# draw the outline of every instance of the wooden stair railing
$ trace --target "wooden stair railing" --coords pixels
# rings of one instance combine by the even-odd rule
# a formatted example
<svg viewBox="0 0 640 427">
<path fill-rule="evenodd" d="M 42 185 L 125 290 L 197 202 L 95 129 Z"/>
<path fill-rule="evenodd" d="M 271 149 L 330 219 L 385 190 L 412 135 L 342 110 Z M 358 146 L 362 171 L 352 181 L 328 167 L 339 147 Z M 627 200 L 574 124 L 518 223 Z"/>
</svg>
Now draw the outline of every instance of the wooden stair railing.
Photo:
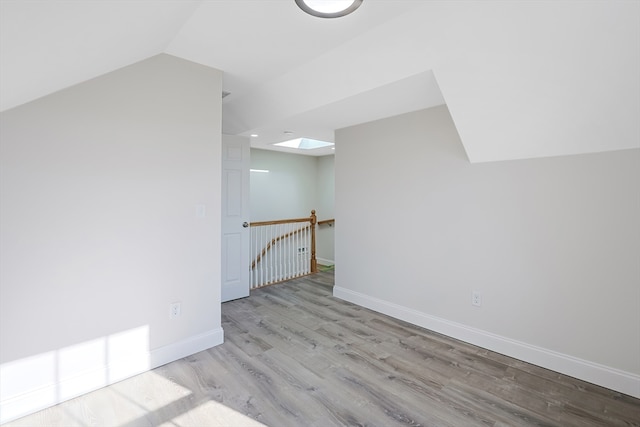
<svg viewBox="0 0 640 427">
<path fill-rule="evenodd" d="M 269 221 L 251 222 L 250 226 L 252 230 L 252 247 L 259 237 L 254 235 L 254 230 L 259 227 L 284 226 L 300 223 L 309 223 L 296 229 L 287 231 L 275 236 L 269 236 L 266 242 L 262 239 L 262 249 L 258 252 L 257 247 L 253 247 L 255 259 L 251 262 L 251 288 L 254 288 L 318 272 L 316 256 L 316 241 L 315 230 L 317 222 L 315 210 L 311 210 L 311 217 Z M 302 235 L 305 250 L 304 255 L 310 246 L 310 255 L 308 268 L 304 265 L 300 268 L 293 268 L 291 265 L 293 256 L 300 256 L 300 253 L 285 253 L 286 260 L 277 260 L 273 266 L 263 268 L 259 273 L 257 270 L 258 264 L 264 262 L 266 255 L 280 243 L 280 251 L 272 251 L 277 253 L 282 252 L 285 245 L 291 251 L 292 242 L 298 235 Z M 310 242 L 304 243 L 307 239 L 309 237 Z M 296 266 L 300 260 L 296 259 Z"/>
<path fill-rule="evenodd" d="M 269 242 L 267 244 L 264 249 L 262 249 L 261 253 L 257 255 L 256 259 L 252 261 L 251 269 L 253 270 L 256 266 L 271 248 L 274 245 L 278 242 L 284 239 L 288 238 L 297 234 L 303 231 L 308 230 L 310 226 L 305 226 L 305 227 L 286 233 L 280 236 L 274 238 Z M 266 221 L 270 224 L 257 223 L 255 224 L 262 225 L 273 225 L 273 222 Z"/>
</svg>

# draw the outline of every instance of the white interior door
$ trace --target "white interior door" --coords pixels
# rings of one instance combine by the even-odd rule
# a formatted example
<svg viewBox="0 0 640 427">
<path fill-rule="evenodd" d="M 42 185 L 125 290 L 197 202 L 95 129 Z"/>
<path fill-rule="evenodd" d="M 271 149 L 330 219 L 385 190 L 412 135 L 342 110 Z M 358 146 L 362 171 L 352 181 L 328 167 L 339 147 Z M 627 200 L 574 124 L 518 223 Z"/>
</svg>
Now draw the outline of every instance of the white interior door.
<svg viewBox="0 0 640 427">
<path fill-rule="evenodd" d="M 250 249 L 249 245 L 250 231 L 248 224 L 249 220 L 249 173 L 250 143 L 248 138 L 227 135 L 223 135 L 222 140 L 222 269 L 221 298 L 222 302 L 249 296 L 250 280 L 249 272 L 250 264 Z"/>
</svg>

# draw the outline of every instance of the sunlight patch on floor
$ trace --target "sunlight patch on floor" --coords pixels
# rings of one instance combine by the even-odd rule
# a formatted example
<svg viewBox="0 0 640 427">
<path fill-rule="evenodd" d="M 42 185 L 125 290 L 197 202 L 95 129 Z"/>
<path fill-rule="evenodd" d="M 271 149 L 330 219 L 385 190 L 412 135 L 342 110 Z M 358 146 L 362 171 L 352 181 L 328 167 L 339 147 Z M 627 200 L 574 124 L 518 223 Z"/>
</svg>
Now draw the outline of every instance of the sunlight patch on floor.
<svg viewBox="0 0 640 427">
<path fill-rule="evenodd" d="M 265 425 L 246 416 L 217 402 L 209 400 L 190 410 L 174 418 L 170 421 L 160 425 L 163 427 L 183 427 L 194 426 L 223 427 L 232 426 L 255 427 L 265 427 Z"/>
</svg>

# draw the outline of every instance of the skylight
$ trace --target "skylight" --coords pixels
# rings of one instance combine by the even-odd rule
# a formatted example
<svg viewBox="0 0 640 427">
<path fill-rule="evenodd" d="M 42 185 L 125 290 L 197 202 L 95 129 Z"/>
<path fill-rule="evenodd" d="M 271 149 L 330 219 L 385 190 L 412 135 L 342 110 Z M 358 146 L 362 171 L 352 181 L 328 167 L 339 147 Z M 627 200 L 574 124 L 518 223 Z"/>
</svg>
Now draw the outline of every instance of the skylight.
<svg viewBox="0 0 640 427">
<path fill-rule="evenodd" d="M 273 145 L 284 147 L 306 150 L 310 150 L 315 149 L 332 146 L 334 145 L 334 143 L 306 138 L 299 138 L 290 140 L 274 144 Z"/>
</svg>

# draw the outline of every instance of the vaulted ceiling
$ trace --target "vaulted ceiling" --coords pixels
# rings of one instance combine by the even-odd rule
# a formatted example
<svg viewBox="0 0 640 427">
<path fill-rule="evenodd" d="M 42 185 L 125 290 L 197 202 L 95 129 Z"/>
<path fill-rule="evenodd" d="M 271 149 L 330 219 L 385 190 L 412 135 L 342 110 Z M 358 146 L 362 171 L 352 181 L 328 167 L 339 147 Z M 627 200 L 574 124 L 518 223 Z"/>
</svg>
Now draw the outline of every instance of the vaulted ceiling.
<svg viewBox="0 0 640 427">
<path fill-rule="evenodd" d="M 366 0 L 352 16 L 326 20 L 304 14 L 292 0 L 218 0 L 212 1 L 166 0 L 0 0 L 0 107 L 3 111 L 160 53 L 166 53 L 225 71 L 224 90 L 232 93 L 223 100 L 223 132 L 242 135 L 258 134 L 251 144 L 263 148 L 292 137 L 282 132 L 291 130 L 295 135 L 333 141 L 334 129 L 447 103 L 470 161 L 477 162 L 607 151 L 640 147 L 640 2 L 635 0 L 554 1 L 538 0 L 503 1 L 481 0 Z"/>
</svg>

